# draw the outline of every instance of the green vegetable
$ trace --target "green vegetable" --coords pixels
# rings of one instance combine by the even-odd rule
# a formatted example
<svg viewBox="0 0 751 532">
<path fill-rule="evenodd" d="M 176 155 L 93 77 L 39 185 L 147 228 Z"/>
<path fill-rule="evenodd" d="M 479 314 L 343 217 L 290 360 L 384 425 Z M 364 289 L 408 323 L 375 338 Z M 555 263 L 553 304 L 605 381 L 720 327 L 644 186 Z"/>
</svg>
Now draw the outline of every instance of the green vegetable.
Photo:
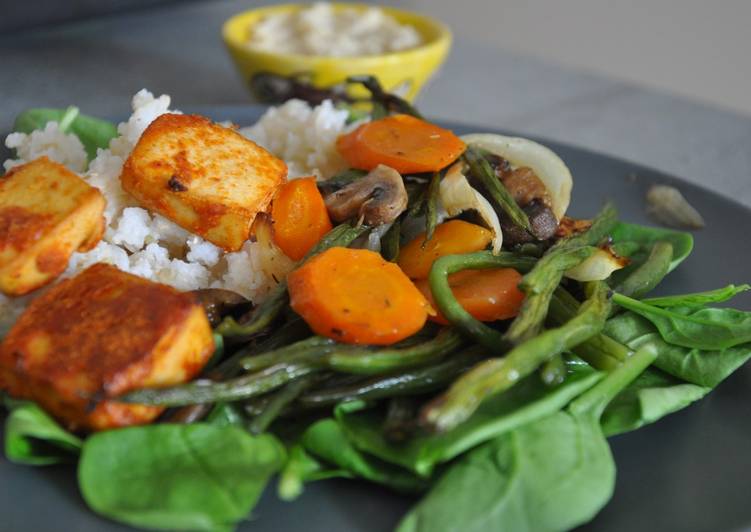
<svg viewBox="0 0 751 532">
<path fill-rule="evenodd" d="M 659 241 L 667 242 L 672 245 L 673 251 L 671 263 L 668 271 L 673 271 L 682 261 L 686 259 L 693 249 L 693 238 L 690 233 L 655 227 L 620 222 L 615 225 L 610 234 L 613 242 L 620 255 L 624 255 L 632 260 L 632 264 L 613 275 L 619 281 L 644 262 L 655 244 Z"/>
<path fill-rule="evenodd" d="M 178 425 L 161 424 L 107 431 L 94 434 L 84 443 L 78 474 L 81 492 L 88 505 L 99 514 L 136 527 L 170 530 L 231 530 L 234 524 L 248 517 L 271 475 L 281 467 L 284 461 L 284 448 L 272 435 L 253 437 L 235 426 L 220 427 L 206 424 Z"/>
<path fill-rule="evenodd" d="M 306 407 L 318 407 L 331 405 L 344 401 L 357 399 L 368 400 L 373 400 L 391 397 L 399 395 L 410 395 L 423 393 L 439 389 L 465 371 L 480 359 L 481 349 L 477 347 L 472 347 L 458 353 L 453 354 L 445 360 L 435 365 L 408 370 L 400 373 L 377 377 L 349 385 L 329 387 L 310 392 L 300 398 L 299 403 Z"/>
<path fill-rule="evenodd" d="M 440 196 L 440 190 L 441 172 L 434 172 L 431 178 L 426 194 L 426 236 L 423 245 L 424 245 L 432 238 L 437 222 L 438 208 Z"/>
<path fill-rule="evenodd" d="M 397 219 L 391 226 L 381 239 L 381 253 L 384 259 L 395 263 L 398 259 L 400 250 L 400 241 L 401 219 Z"/>
<path fill-rule="evenodd" d="M 326 368 L 339 372 L 368 375 L 385 373 L 396 370 L 419 366 L 437 360 L 461 347 L 463 340 L 460 334 L 451 328 L 444 328 L 434 337 L 422 342 L 405 346 L 399 344 L 381 347 L 359 346 L 339 343 L 327 338 L 313 337 L 265 354 L 249 357 L 241 361 L 245 370 L 255 370 L 284 363 L 305 364 L 320 368 Z"/>
<path fill-rule="evenodd" d="M 601 421 L 603 431 L 608 437 L 630 431 L 654 422 L 667 415 L 677 411 L 700 399 L 712 389 L 685 382 L 655 368 L 649 368 L 640 375 L 610 403 L 603 414 Z"/>
<path fill-rule="evenodd" d="M 607 204 L 596 217 L 588 230 L 560 240 L 542 256 L 529 273 L 524 276 L 520 285 L 526 296 L 519 313 L 506 332 L 505 338 L 512 343 L 517 343 L 535 336 L 539 331 L 545 319 L 553 292 L 558 286 L 566 270 L 576 266 L 588 258 L 595 251 L 592 247 L 608 236 L 610 231 L 616 222 L 617 212 L 611 204 Z"/>
<path fill-rule="evenodd" d="M 34 403 L 25 401 L 19 401 L 6 398 L 5 404 L 9 411 L 5 426 L 5 455 L 8 460 L 15 463 L 29 465 L 45 465 L 75 461 L 82 445 L 82 440 L 64 429 L 52 418 Z"/>
<path fill-rule="evenodd" d="M 625 295 L 632 297 L 640 297 L 654 289 L 663 279 L 667 274 L 669 270 L 673 254 L 673 247 L 669 242 L 657 241 L 653 246 L 649 255 L 644 262 L 635 269 L 617 286 L 616 290 Z"/>
<path fill-rule="evenodd" d="M 380 460 L 360 453 L 350 442 L 342 430 L 334 419 L 328 418 L 319 421 L 310 426 L 305 432 L 301 441 L 306 450 L 314 455 L 351 473 L 356 476 L 384 485 L 401 492 L 412 493 L 423 491 L 426 487 L 425 481 L 410 473 Z"/>
<path fill-rule="evenodd" d="M 607 321 L 604 333 L 635 350 L 648 345 L 655 348 L 659 354 L 655 364 L 660 369 L 684 381 L 706 387 L 713 388 L 751 358 L 751 343 L 721 350 L 703 350 L 672 345 L 666 342 L 648 320 L 628 311 Z"/>
<path fill-rule="evenodd" d="M 480 363 L 460 378 L 443 394 L 429 403 L 423 410 L 423 421 L 430 427 L 440 432 L 451 430 L 468 418 L 487 397 L 509 389 L 552 357 L 581 343 L 599 332 L 602 328 L 610 310 L 607 287 L 603 282 L 592 283 L 593 289 L 590 298 L 582 304 L 577 315 L 560 327 L 548 330 L 518 345 L 502 358 L 492 358 Z"/>
<path fill-rule="evenodd" d="M 618 293 L 614 293 L 612 298 L 613 302 L 650 320 L 657 328 L 665 341 L 671 344 L 685 347 L 709 350 L 729 348 L 741 344 L 751 342 L 751 312 L 725 308 L 689 307 L 670 307 L 669 309 L 653 306 Z"/>
<path fill-rule="evenodd" d="M 477 320 L 468 313 L 455 298 L 449 284 L 448 276 L 464 269 L 483 269 L 505 267 L 509 267 L 525 271 L 530 269 L 536 261 L 532 258 L 507 252 L 501 252 L 495 255 L 487 251 L 458 255 L 449 255 L 440 258 L 433 263 L 429 276 L 430 289 L 437 305 L 442 313 L 451 324 L 459 329 L 467 336 L 487 349 L 492 353 L 499 354 L 505 351 L 510 346 L 501 333 Z"/>
<path fill-rule="evenodd" d="M 252 434 L 261 434 L 266 431 L 273 421 L 275 420 L 285 407 L 295 400 L 298 396 L 313 384 L 312 376 L 305 376 L 290 382 L 274 394 L 262 412 L 252 420 L 248 426 L 248 431 Z"/>
<path fill-rule="evenodd" d="M 437 465 L 453 459 L 470 449 L 518 427 L 554 413 L 565 406 L 574 398 L 589 388 L 602 377 L 602 373 L 594 371 L 586 365 L 569 364 L 566 381 L 561 385 L 550 387 L 541 382 L 537 375 L 531 375 L 506 392 L 492 397 L 480 405 L 476 412 L 465 422 L 448 432 L 437 434 L 419 434 L 400 444 L 394 444 L 383 436 L 381 429 L 384 418 L 383 411 L 372 409 L 354 412 L 337 410 L 337 418 L 350 441 L 358 448 L 381 459 L 406 468 L 423 477 L 429 477 Z"/>
<path fill-rule="evenodd" d="M 515 224 L 531 233 L 531 226 L 527 215 L 516 202 L 512 196 L 505 187 L 502 182 L 495 174 L 488 161 L 478 149 L 470 145 L 466 150 L 463 157 L 469 166 L 472 177 L 475 177 L 481 184 L 497 207 L 508 216 L 511 221 Z"/>
<path fill-rule="evenodd" d="M 745 284 L 738 286 L 731 284 L 725 287 L 708 291 L 688 294 L 673 296 L 668 296 L 644 299 L 640 300 L 644 303 L 658 307 L 672 307 L 676 306 L 687 307 L 694 307 L 714 303 L 724 302 L 731 299 L 740 293 L 751 289 L 751 285 Z"/>
<path fill-rule="evenodd" d="M 493 530 L 563 531 L 589 521 L 605 505 L 612 495 L 615 481 L 615 465 L 600 425 L 600 417 L 607 404 L 654 360 L 655 354 L 650 348 L 639 351 L 627 362 L 571 403 L 567 409 L 520 427 L 472 451 L 458 461 L 440 478 L 431 491 L 406 517 L 397 528 L 397 532 L 441 532 L 446 531 L 481 532 Z"/>
<path fill-rule="evenodd" d="M 244 427 L 248 420 L 237 403 L 217 403 L 206 417 L 206 423 L 219 426 L 235 426 Z"/>
<path fill-rule="evenodd" d="M 325 180 L 317 182 L 317 185 L 322 194 L 326 195 L 344 187 L 361 178 L 367 175 L 367 171 L 356 169 L 348 169 Z"/>
<path fill-rule="evenodd" d="M 295 444 L 289 449 L 287 461 L 279 476 L 277 487 L 277 493 L 280 499 L 287 501 L 291 501 L 299 497 L 303 493 L 304 484 L 311 482 L 332 478 L 354 478 L 351 473 L 343 469 L 331 469 L 307 452 L 301 444 Z"/>
<path fill-rule="evenodd" d="M 549 359 L 548 361 L 543 364 L 540 370 L 540 377 L 544 383 L 550 386 L 561 384 L 566 379 L 566 368 L 565 363 L 561 354 L 558 354 Z"/>
<path fill-rule="evenodd" d="M 48 122 L 60 122 L 62 131 L 68 131 L 76 135 L 82 143 L 86 151 L 89 161 L 95 157 L 98 148 L 105 149 L 109 146 L 109 142 L 118 135 L 116 126 L 110 122 L 78 113 L 77 107 L 70 107 L 66 109 L 36 108 L 26 110 L 17 116 L 14 125 L 14 131 L 22 132 L 28 134 L 35 130 L 44 128 Z"/>
<path fill-rule="evenodd" d="M 118 401 L 137 404 L 172 406 L 182 406 L 203 403 L 210 403 L 226 401 L 234 401 L 258 396 L 278 388 L 291 381 L 314 372 L 318 369 L 302 364 L 279 364 L 265 369 L 259 372 L 220 382 L 216 382 L 208 380 L 198 380 L 185 384 L 160 388 L 146 388 L 134 391 L 118 397 Z"/>
</svg>

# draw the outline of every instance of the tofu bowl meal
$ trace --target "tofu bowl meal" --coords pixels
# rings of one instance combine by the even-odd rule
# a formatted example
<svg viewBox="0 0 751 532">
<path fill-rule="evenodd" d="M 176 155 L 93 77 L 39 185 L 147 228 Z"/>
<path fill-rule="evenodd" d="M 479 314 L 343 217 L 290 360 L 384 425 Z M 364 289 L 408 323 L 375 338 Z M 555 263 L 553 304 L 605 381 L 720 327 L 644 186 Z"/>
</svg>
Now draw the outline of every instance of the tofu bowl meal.
<svg viewBox="0 0 751 532">
<path fill-rule="evenodd" d="M 5 457 L 26 466 L 72 463 L 82 498 L 94 513 L 145 530 L 229 530 L 246 520 L 273 477 L 279 498 L 293 502 L 309 483 L 330 478 L 363 479 L 421 499 L 397 525 L 397 532 L 449 532 L 459 530 L 568 530 L 593 519 L 613 495 L 616 472 L 607 437 L 639 429 L 700 399 L 751 358 L 751 313 L 725 304 L 749 285 L 730 285 L 702 292 L 653 297 L 648 294 L 688 257 L 694 245 L 690 232 L 627 223 L 610 203 L 586 220 L 568 215 L 575 177 L 554 151 L 530 139 L 483 133 L 461 136 L 424 118 L 407 100 L 384 90 L 375 78 L 359 78 L 367 111 L 327 99 L 315 105 L 296 99 L 268 109 L 254 125 L 243 127 L 172 109 L 170 98 L 141 90 L 132 99 L 132 115 L 119 125 L 81 114 L 77 108 L 25 110 L 4 142 L 15 153 L 0 180 L 0 391 L 5 415 Z"/>
<path fill-rule="evenodd" d="M 225 44 L 240 74 L 258 101 L 274 103 L 279 90 L 286 97 L 290 78 L 319 88 L 326 88 L 341 83 L 352 75 L 374 75 L 383 87 L 411 101 L 443 62 L 451 46 L 451 33 L 447 26 L 427 16 L 395 8 L 342 3 L 316 3 L 311 5 L 295 4 L 257 8 L 235 15 L 225 23 L 222 32 Z M 368 95 L 361 88 L 348 87 L 349 94 L 354 97 Z"/>
</svg>

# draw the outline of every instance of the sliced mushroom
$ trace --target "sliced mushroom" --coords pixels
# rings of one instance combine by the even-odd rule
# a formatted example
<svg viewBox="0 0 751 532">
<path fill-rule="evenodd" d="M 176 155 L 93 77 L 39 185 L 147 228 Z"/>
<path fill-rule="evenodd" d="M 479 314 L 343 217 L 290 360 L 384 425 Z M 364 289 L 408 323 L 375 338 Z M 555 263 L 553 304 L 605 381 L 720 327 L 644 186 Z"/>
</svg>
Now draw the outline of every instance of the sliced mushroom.
<svg viewBox="0 0 751 532">
<path fill-rule="evenodd" d="M 535 200 L 525 205 L 522 209 L 527 215 L 530 222 L 531 234 L 508 219 L 501 217 L 501 225 L 504 235 L 505 242 L 507 246 L 512 246 L 525 243 L 539 241 L 545 241 L 555 236 L 558 229 L 558 223 L 551 209 L 541 201 Z"/>
<path fill-rule="evenodd" d="M 396 170 L 384 165 L 380 165 L 365 176 L 326 196 L 325 203 L 330 216 L 334 221 L 341 222 L 356 217 L 361 218 L 366 225 L 376 226 L 393 222 L 407 207 L 408 197 L 402 177 Z"/>
<path fill-rule="evenodd" d="M 235 310 L 239 310 L 241 306 L 247 308 L 251 303 L 241 295 L 229 290 L 213 288 L 193 290 L 199 302 L 203 307 L 209 321 L 212 326 L 218 325 L 221 321 L 223 317 Z"/>
</svg>

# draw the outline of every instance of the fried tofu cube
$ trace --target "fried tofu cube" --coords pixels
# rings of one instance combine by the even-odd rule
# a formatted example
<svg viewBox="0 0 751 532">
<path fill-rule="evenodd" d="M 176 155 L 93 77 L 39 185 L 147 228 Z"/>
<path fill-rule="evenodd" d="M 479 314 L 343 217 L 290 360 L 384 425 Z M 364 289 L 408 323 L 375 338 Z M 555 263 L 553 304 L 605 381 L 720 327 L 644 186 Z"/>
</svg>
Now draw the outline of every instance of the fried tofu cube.
<svg viewBox="0 0 751 532">
<path fill-rule="evenodd" d="M 166 386 L 186 382 L 198 374 L 213 353 L 214 347 L 211 329 L 203 308 L 193 295 L 121 271 L 112 266 L 100 263 L 90 267 L 75 277 L 61 282 L 33 301 L 12 328 L 0 346 L 0 384 L 11 396 L 33 400 L 72 430 L 99 430 L 151 422 L 163 411 L 162 407 L 121 403 L 113 398 L 137 388 Z"/>
<path fill-rule="evenodd" d="M 0 291 L 13 296 L 25 294 L 52 281 L 66 269 L 70 257 L 74 251 L 88 251 L 101 240 L 105 227 L 104 211 L 106 202 L 100 191 L 63 166 L 44 156 L 27 163 L 13 168 L 4 177 L 0 177 Z"/>
<path fill-rule="evenodd" d="M 194 115 L 163 114 L 152 122 L 142 135 L 125 164 L 120 177 L 123 188 L 138 200 L 143 206 L 168 218 L 189 231 L 202 237 L 227 251 L 237 251 L 248 238 L 252 222 L 257 214 L 267 209 L 276 190 L 286 177 L 287 168 L 283 162 L 233 129 L 220 126 L 203 117 Z"/>
</svg>

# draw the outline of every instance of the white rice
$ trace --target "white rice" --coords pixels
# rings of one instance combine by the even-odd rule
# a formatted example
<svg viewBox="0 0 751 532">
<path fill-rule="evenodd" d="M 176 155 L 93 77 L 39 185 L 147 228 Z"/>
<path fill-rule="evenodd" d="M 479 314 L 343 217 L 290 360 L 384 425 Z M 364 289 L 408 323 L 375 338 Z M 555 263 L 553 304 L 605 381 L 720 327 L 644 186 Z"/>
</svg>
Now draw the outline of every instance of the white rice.
<svg viewBox="0 0 751 532">
<path fill-rule="evenodd" d="M 328 2 L 318 2 L 309 7 L 285 13 L 278 13 L 265 17 L 251 27 L 247 44 L 252 48 L 277 53 L 327 56 L 337 57 L 374 55 L 413 48 L 421 44 L 421 36 L 413 26 L 400 23 L 377 7 L 368 7 L 363 9 L 345 8 L 337 10 Z"/>
<path fill-rule="evenodd" d="M 29 135 L 14 132 L 6 138 L 6 146 L 15 149 L 19 159 L 4 161 L 6 169 L 45 155 L 79 173 L 87 182 L 101 190 L 107 200 L 106 214 L 107 226 L 103 240 L 90 252 L 73 254 L 63 278 L 73 276 L 94 263 L 103 262 L 112 264 L 124 271 L 185 290 L 213 287 L 229 289 L 257 302 L 291 269 L 293 263 L 267 242 L 246 242 L 240 252 L 228 253 L 159 215 L 143 209 L 121 188 L 119 178 L 123 163 L 147 126 L 158 116 L 167 112 L 180 112 L 169 109 L 170 97 L 165 94 L 156 99 L 149 91 L 141 90 L 132 99 L 133 113 L 128 121 L 118 125 L 119 136 L 112 140 L 108 149 L 99 151 L 86 169 L 86 154 L 80 142 L 74 135 L 61 133 L 53 122 Z M 257 123 L 240 131 L 287 162 L 291 177 L 315 175 L 320 179 L 329 177 L 347 166 L 334 149 L 337 136 L 349 129 L 346 124 L 347 112 L 337 109 L 328 101 L 314 108 L 304 102 L 292 100 L 277 108 L 269 109 Z M 12 324 L 31 299 L 42 292 L 38 291 L 26 297 L 10 298 L 0 294 L 0 334 Z"/>
</svg>

